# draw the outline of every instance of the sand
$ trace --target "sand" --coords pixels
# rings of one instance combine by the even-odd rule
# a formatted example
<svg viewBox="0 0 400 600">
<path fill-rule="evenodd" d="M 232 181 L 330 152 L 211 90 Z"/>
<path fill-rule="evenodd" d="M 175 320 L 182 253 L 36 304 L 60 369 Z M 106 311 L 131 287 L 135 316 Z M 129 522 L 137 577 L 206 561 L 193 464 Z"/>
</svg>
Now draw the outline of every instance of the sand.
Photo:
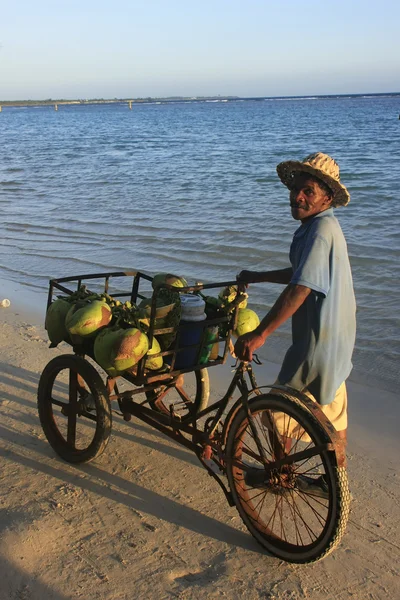
<svg viewBox="0 0 400 600">
<path fill-rule="evenodd" d="M 348 464 L 353 502 L 347 532 L 340 546 L 325 560 L 310 566 L 290 565 L 264 553 L 242 525 L 235 508 L 229 507 L 219 487 L 191 453 L 141 422 L 126 423 L 118 416 L 114 418 L 112 435 L 105 453 L 90 463 L 79 467 L 63 462 L 51 449 L 41 429 L 36 410 L 36 392 L 40 374 L 47 362 L 58 354 L 70 352 L 67 344 L 49 350 L 46 334 L 37 316 L 19 312 L 14 301 L 10 308 L 0 310 L 0 600 L 135 599 L 268 599 L 272 600 L 319 599 L 378 599 L 398 597 L 400 565 L 398 436 L 399 406 L 395 394 L 349 381 L 350 416 Z M 221 397 L 230 374 L 229 360 L 227 366 L 210 369 L 214 398 Z M 279 366 L 269 363 L 255 369 L 259 382 L 272 383 Z"/>
</svg>

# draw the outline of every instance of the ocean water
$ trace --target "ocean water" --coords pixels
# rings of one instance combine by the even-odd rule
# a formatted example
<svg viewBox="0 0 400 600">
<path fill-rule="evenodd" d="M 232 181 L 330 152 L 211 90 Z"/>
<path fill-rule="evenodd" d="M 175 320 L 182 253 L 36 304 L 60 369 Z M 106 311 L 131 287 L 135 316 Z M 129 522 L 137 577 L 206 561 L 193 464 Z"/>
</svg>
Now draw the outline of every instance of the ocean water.
<svg viewBox="0 0 400 600">
<path fill-rule="evenodd" d="M 341 166 L 341 177 L 351 194 L 351 204 L 335 211 L 348 241 L 358 307 L 358 332 L 354 357 L 355 373 L 379 377 L 391 389 L 399 385 L 399 235 L 400 95 L 387 96 L 256 100 L 221 102 L 188 102 L 134 105 L 130 111 L 126 104 L 60 106 L 57 112 L 51 107 L 4 108 L 0 116 L 1 159 L 0 164 L 0 276 L 45 291 L 49 278 L 109 270 L 143 270 L 151 274 L 164 270 L 205 282 L 231 280 L 243 268 L 262 270 L 289 267 L 288 254 L 291 238 L 298 225 L 290 216 L 287 190 L 277 179 L 275 165 L 284 159 L 299 159 L 316 150 L 331 154 Z M 262 317 L 283 288 L 277 285 L 261 284 L 249 287 L 251 305 Z M 286 325 L 271 336 L 261 354 L 279 363 L 290 342 L 290 327 Z"/>
</svg>

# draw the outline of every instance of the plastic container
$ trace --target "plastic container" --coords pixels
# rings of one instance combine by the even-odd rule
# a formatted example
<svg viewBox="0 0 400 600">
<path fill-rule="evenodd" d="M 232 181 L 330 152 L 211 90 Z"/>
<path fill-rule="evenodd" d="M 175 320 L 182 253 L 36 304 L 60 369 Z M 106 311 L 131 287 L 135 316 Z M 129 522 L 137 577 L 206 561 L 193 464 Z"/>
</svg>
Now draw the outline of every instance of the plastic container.
<svg viewBox="0 0 400 600">
<path fill-rule="evenodd" d="M 210 360 L 214 360 L 218 357 L 219 343 L 217 342 L 218 338 L 218 326 L 210 326 L 206 328 L 204 335 L 204 345 L 201 352 L 199 361 L 201 365 L 202 364 L 206 363 Z M 215 350 L 213 357 L 212 355 L 215 344 L 217 347 L 217 351 L 215 356 Z"/>
<path fill-rule="evenodd" d="M 206 319 L 205 308 L 205 301 L 199 296 L 192 294 L 180 294 L 182 314 L 181 312 L 181 321 L 191 322 L 192 321 L 196 322 L 201 321 Z"/>
<path fill-rule="evenodd" d="M 204 311 L 205 307 L 205 302 L 201 297 L 191 294 L 181 294 L 181 306 L 182 310 L 180 324 L 181 325 L 179 341 L 179 349 L 185 348 L 185 350 L 180 350 L 177 354 L 175 364 L 176 369 L 188 368 L 197 364 L 198 353 L 204 330 L 204 322 L 206 315 Z M 204 359 L 202 351 L 202 356 L 203 362 L 208 362 Z"/>
</svg>

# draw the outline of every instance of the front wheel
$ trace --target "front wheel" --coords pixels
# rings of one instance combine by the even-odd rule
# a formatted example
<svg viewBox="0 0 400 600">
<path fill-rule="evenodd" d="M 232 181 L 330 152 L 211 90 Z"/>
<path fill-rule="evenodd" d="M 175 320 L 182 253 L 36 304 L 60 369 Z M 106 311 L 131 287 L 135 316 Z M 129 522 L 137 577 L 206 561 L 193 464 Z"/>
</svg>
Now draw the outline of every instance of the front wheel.
<svg viewBox="0 0 400 600">
<path fill-rule="evenodd" d="M 47 439 L 54 450 L 66 461 L 72 463 L 81 463 L 88 462 L 103 452 L 108 442 L 111 430 L 111 407 L 107 391 L 99 374 L 87 360 L 75 355 L 61 355 L 50 361 L 45 368 L 40 378 L 38 390 L 38 411 L 41 424 Z"/>
<path fill-rule="evenodd" d="M 337 546 L 344 533 L 348 517 L 350 500 L 346 469 L 337 466 L 336 455 L 332 448 L 328 434 L 316 418 L 298 400 L 271 394 L 265 394 L 249 401 L 250 420 L 244 408 L 239 409 L 228 430 L 226 450 L 227 478 L 239 514 L 252 535 L 267 551 L 288 562 L 303 563 L 314 562 L 323 558 Z"/>
</svg>

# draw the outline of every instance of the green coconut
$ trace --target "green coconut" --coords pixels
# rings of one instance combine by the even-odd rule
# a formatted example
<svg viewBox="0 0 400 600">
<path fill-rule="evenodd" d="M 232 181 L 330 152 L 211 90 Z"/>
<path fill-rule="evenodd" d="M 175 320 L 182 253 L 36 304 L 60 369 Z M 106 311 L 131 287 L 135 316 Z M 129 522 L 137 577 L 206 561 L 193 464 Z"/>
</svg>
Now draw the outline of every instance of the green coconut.
<svg viewBox="0 0 400 600">
<path fill-rule="evenodd" d="M 165 318 L 168 313 L 174 308 L 175 302 L 167 304 L 168 300 L 162 296 L 158 296 L 156 299 L 156 306 L 155 319 L 161 319 Z M 140 301 L 139 307 L 145 310 L 147 317 L 151 317 L 152 298 L 147 298 Z"/>
<path fill-rule="evenodd" d="M 189 286 L 185 278 L 173 274 L 167 273 L 159 273 L 154 276 L 152 282 L 152 286 L 154 290 L 159 286 L 165 284 L 175 287 L 179 288 L 183 288 Z"/>
<path fill-rule="evenodd" d="M 123 331 L 116 345 L 114 345 L 112 354 L 113 364 L 112 366 L 119 371 L 124 371 L 134 366 L 147 352 L 149 348 L 149 342 L 147 336 L 138 329 L 134 328 L 130 328 Z"/>
<path fill-rule="evenodd" d="M 260 321 L 258 315 L 252 310 L 247 308 L 243 308 L 238 311 L 238 316 L 236 329 L 232 332 L 235 337 L 239 337 L 244 334 L 253 331 L 259 325 Z"/>
<path fill-rule="evenodd" d="M 161 352 L 161 348 L 159 342 L 154 336 L 153 339 L 152 344 L 147 353 L 147 358 L 145 364 L 145 368 L 152 370 L 156 370 L 160 369 L 163 365 L 163 356 L 153 356 Z"/>
<path fill-rule="evenodd" d="M 49 339 L 51 343 L 51 347 L 56 347 L 62 340 L 68 340 L 68 332 L 65 325 L 66 316 L 72 305 L 66 300 L 59 298 L 54 301 L 49 307 L 46 314 L 45 323 L 45 329 L 47 330 Z"/>
<path fill-rule="evenodd" d="M 96 337 L 94 344 L 94 354 L 96 362 L 111 376 L 114 377 L 121 373 L 111 366 L 111 356 L 113 347 L 118 344 L 119 339 L 123 330 L 111 327 L 107 327 L 100 331 Z"/>
<path fill-rule="evenodd" d="M 139 330 L 135 328 L 123 329 L 116 329 L 112 328 L 99 333 L 94 344 L 94 352 L 95 358 L 99 365 L 111 375 L 115 375 L 133 367 L 147 352 L 149 348 L 149 344 L 147 336 Z"/>
<path fill-rule="evenodd" d="M 112 318 L 112 312 L 110 307 L 106 302 L 99 300 L 95 300 L 91 302 L 78 302 L 70 309 L 66 316 L 65 323 L 67 331 L 70 335 L 84 337 L 90 337 L 101 329 L 109 324 Z"/>
<path fill-rule="evenodd" d="M 162 287 L 157 293 L 157 298 L 163 301 L 165 307 L 173 306 L 171 310 L 169 310 L 165 316 L 156 319 L 155 324 L 156 329 L 169 328 L 173 328 L 173 332 L 158 335 L 158 340 L 164 350 L 168 349 L 175 340 L 182 312 L 180 294 L 177 292 Z"/>
</svg>

